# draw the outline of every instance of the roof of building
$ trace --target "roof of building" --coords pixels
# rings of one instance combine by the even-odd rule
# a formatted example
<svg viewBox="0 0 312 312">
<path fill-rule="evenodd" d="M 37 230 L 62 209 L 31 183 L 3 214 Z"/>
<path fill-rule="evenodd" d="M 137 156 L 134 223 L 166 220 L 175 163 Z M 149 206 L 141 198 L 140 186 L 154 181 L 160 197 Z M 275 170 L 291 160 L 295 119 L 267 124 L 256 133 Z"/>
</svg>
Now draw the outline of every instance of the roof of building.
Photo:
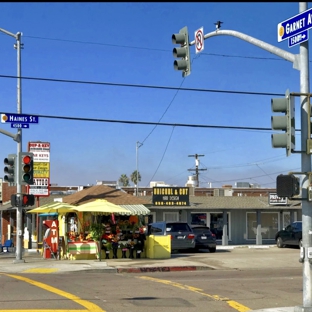
<svg viewBox="0 0 312 312">
<path fill-rule="evenodd" d="M 242 209 L 267 209 L 278 208 L 282 209 L 286 205 L 273 205 L 269 204 L 269 198 L 264 196 L 255 197 L 243 196 L 189 196 L 190 206 L 154 206 L 152 203 L 152 196 L 141 196 L 150 202 L 149 209 L 185 209 Z M 287 208 L 296 209 L 301 209 L 301 200 L 288 200 Z"/>
<path fill-rule="evenodd" d="M 65 202 L 74 205 L 79 205 L 94 201 L 96 199 L 105 199 L 110 202 L 117 205 L 148 205 L 151 203 L 143 197 L 139 197 L 128 194 L 120 189 L 113 187 L 105 185 L 95 185 L 72 194 L 67 196 L 63 197 L 63 202 Z"/>
</svg>

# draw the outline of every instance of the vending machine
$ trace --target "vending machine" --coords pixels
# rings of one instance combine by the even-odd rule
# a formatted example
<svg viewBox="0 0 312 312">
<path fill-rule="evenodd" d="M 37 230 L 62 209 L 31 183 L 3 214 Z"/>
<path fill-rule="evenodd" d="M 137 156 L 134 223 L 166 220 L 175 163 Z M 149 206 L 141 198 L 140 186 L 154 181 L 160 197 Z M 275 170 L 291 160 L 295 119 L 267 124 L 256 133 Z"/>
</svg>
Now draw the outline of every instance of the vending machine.
<svg viewBox="0 0 312 312">
<path fill-rule="evenodd" d="M 59 236 L 58 238 L 58 220 L 44 220 L 43 223 L 45 229 L 46 227 L 45 233 L 43 239 L 43 258 L 46 259 L 55 258 L 56 260 L 56 256 L 58 251 Z"/>
</svg>

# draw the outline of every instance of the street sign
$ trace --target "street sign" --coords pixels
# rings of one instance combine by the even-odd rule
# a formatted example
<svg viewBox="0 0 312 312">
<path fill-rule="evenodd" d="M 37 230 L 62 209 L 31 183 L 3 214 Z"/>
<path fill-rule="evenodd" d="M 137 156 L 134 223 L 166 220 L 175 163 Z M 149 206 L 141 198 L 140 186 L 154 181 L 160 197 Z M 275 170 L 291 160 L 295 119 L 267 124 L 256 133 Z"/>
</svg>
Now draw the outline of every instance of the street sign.
<svg viewBox="0 0 312 312">
<path fill-rule="evenodd" d="M 312 28 L 312 8 L 311 8 L 292 17 L 278 24 L 277 27 L 278 42 L 280 42 L 295 35 L 311 28 Z"/>
<path fill-rule="evenodd" d="M 202 27 L 196 31 L 195 32 L 195 52 L 198 53 L 204 50 L 204 34 L 203 27 Z"/>
<path fill-rule="evenodd" d="M 11 123 L 11 128 L 29 128 L 29 124 L 21 123 Z"/>
<path fill-rule="evenodd" d="M 25 124 L 32 123 L 38 123 L 40 117 L 31 115 L 15 114 L 1 114 L 1 123 L 27 123 Z"/>
<path fill-rule="evenodd" d="M 309 34 L 308 30 L 306 30 L 292 37 L 288 38 L 288 47 L 291 47 L 306 41 L 309 39 Z"/>
</svg>

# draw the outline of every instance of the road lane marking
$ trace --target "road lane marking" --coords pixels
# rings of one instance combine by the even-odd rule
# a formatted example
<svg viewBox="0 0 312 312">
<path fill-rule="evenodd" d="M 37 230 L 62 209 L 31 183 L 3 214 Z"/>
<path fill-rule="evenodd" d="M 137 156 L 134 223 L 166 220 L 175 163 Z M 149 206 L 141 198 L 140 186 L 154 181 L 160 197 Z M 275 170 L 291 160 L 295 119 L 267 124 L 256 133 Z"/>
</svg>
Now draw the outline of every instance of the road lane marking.
<svg viewBox="0 0 312 312">
<path fill-rule="evenodd" d="M 203 289 L 198 288 L 178 283 L 167 280 L 160 279 L 146 276 L 140 276 L 136 278 L 139 278 L 147 280 L 154 282 L 160 283 L 172 286 L 182 289 L 191 291 L 202 295 L 213 299 L 217 301 L 223 301 L 227 303 L 228 305 L 234 309 L 239 312 L 244 312 L 251 311 L 251 309 L 235 301 L 225 297 L 223 297 L 216 295 L 211 295 L 203 292 Z"/>
<path fill-rule="evenodd" d="M 74 309 L 70 310 L 66 309 L 60 310 L 55 310 L 47 309 L 49 310 L 40 309 L 40 312 L 70 312 L 68 311 L 77 312 L 105 312 L 107 311 L 103 310 L 98 306 L 88 301 L 82 299 L 74 295 L 43 283 L 32 280 L 28 278 L 16 275 L 0 273 L 1 274 L 17 279 L 23 281 L 32 285 L 66 298 L 80 305 L 85 307 L 87 310 L 76 310 Z M 16 312 L 20 311 L 27 312 L 32 312 L 37 311 L 33 309 L 29 310 L 20 309 L 22 310 L 0 310 L 2 312 Z"/>
<path fill-rule="evenodd" d="M 28 269 L 23 271 L 22 273 L 38 273 L 42 274 L 43 273 L 53 273 L 59 271 L 59 269 L 55 268 L 31 268 L 33 269 Z"/>
</svg>

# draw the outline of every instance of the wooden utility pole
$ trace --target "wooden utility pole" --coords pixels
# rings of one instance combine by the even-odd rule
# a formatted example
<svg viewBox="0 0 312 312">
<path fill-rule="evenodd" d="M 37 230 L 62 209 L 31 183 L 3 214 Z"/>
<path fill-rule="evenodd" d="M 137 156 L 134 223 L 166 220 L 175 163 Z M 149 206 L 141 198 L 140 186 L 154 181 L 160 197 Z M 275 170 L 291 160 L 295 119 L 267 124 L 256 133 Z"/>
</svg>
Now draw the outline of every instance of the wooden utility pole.
<svg viewBox="0 0 312 312">
<path fill-rule="evenodd" d="M 196 154 L 194 155 L 188 155 L 188 157 L 195 157 L 195 162 L 196 168 L 194 169 L 188 169 L 188 171 L 195 171 L 196 177 L 196 187 L 199 187 L 199 171 L 203 171 L 208 169 L 201 169 L 197 168 L 199 167 L 199 161 L 198 157 L 204 156 L 205 155 L 200 155 Z"/>
</svg>

